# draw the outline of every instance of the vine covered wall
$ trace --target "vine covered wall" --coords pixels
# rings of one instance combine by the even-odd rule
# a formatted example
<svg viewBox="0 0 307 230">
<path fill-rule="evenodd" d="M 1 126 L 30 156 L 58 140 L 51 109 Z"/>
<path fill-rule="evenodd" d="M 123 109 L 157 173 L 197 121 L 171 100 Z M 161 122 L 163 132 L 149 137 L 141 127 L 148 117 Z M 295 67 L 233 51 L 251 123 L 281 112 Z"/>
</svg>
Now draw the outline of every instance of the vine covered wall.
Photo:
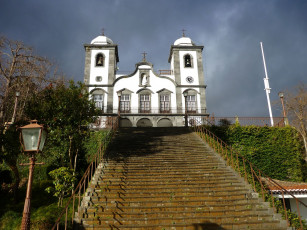
<svg viewBox="0 0 307 230">
<path fill-rule="evenodd" d="M 237 150 L 257 167 L 270 177 L 274 179 L 299 182 L 306 181 L 307 168 L 303 155 L 304 153 L 303 144 L 297 131 L 291 127 L 267 127 L 245 126 L 236 125 L 226 126 L 212 126 L 208 128 L 219 137 L 236 150 Z"/>
</svg>

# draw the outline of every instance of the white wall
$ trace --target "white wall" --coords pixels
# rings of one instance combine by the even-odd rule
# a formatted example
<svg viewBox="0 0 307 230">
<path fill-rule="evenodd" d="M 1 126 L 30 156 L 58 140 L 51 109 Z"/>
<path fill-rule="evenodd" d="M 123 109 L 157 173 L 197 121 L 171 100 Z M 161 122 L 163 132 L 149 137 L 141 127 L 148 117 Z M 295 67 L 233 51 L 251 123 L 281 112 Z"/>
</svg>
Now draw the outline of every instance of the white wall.
<svg viewBox="0 0 307 230">
<path fill-rule="evenodd" d="M 307 208 L 301 204 L 299 204 L 299 207 L 300 213 L 303 219 L 305 219 L 307 222 Z M 295 199 L 291 198 L 293 199 L 290 199 L 291 210 L 294 212 L 298 213 L 297 207 Z M 307 204 L 307 198 L 299 198 L 299 200 L 300 200 L 306 204 Z M 296 196 L 297 198 L 297 195 Z"/>
<path fill-rule="evenodd" d="M 291 211 L 294 212 L 298 214 L 297 206 L 296 201 L 292 196 L 288 195 L 285 194 L 284 197 L 285 199 L 289 199 L 290 201 Z M 303 219 L 305 219 L 307 222 L 307 208 L 301 204 L 299 204 L 299 207 L 300 213 Z M 295 197 L 304 203 L 307 204 L 307 195 L 305 194 L 299 195 L 301 194 L 296 194 Z M 275 197 L 282 199 L 282 195 L 275 195 Z"/>
<path fill-rule="evenodd" d="M 90 77 L 89 84 L 107 84 L 108 82 L 108 77 L 109 59 L 109 50 L 91 50 L 91 62 L 90 73 Z M 104 66 L 95 67 L 95 58 L 98 53 L 102 53 L 105 57 L 104 64 Z M 97 76 L 101 76 L 102 77 L 102 81 L 101 82 L 97 82 L 96 79 Z"/>
<path fill-rule="evenodd" d="M 197 58 L 197 54 L 196 51 L 179 51 L 180 65 L 181 80 L 181 84 L 185 85 L 188 84 L 195 85 L 199 85 L 198 72 Z M 186 54 L 190 54 L 192 57 L 192 67 L 184 67 L 184 57 Z M 191 76 L 194 78 L 194 82 L 192 83 L 188 83 L 185 78 L 189 76 Z"/>
<path fill-rule="evenodd" d="M 158 91 L 164 88 L 167 89 L 172 92 L 171 95 L 171 107 L 176 107 L 176 95 L 175 86 L 173 82 L 167 79 L 158 77 L 150 70 L 149 75 L 150 80 L 149 78 L 150 87 L 146 87 L 148 89 L 152 91 L 153 93 L 151 96 L 151 108 L 155 110 L 159 108 L 159 99 L 157 91 Z M 116 92 L 125 88 L 133 92 L 131 95 L 131 109 L 137 109 L 139 106 L 139 95 L 135 93 L 144 87 L 139 86 L 140 78 L 139 70 L 134 75 L 128 78 L 125 78 L 121 79 L 115 83 L 114 89 L 114 93 L 113 102 L 114 109 L 118 109 L 118 97 Z M 143 66 L 139 66 L 139 69 L 150 69 L 151 67 L 150 66 L 142 65 Z M 131 111 L 134 112 L 138 112 L 136 111 Z"/>
</svg>

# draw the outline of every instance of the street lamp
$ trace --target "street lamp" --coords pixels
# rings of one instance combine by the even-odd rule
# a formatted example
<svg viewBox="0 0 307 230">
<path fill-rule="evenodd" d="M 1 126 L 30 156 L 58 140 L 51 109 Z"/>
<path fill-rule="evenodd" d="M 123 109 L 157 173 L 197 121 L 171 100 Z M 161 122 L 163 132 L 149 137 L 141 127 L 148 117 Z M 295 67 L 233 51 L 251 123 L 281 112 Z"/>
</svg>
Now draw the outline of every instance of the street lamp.
<svg viewBox="0 0 307 230">
<path fill-rule="evenodd" d="M 32 184 L 33 178 L 33 173 L 36 160 L 34 155 L 42 151 L 47 135 L 46 131 L 42 125 L 37 124 L 37 120 L 32 120 L 29 125 L 24 126 L 20 128 L 21 130 L 20 138 L 21 142 L 24 152 L 30 155 L 30 164 L 22 164 L 25 165 L 29 165 L 29 175 L 26 196 L 21 226 L 21 230 L 30 230 L 30 205 Z M 43 164 L 41 163 L 36 163 L 37 164 Z"/>
<path fill-rule="evenodd" d="M 188 127 L 188 122 L 187 107 L 187 100 L 188 92 L 186 91 L 182 94 L 184 95 L 185 103 L 185 127 Z"/>
<path fill-rule="evenodd" d="M 284 105 L 284 93 L 283 92 L 279 92 L 278 95 L 280 97 L 282 105 L 283 113 L 283 114 L 285 125 L 288 125 L 289 124 L 288 119 L 286 115 L 286 113 Z"/>
<path fill-rule="evenodd" d="M 120 117 L 120 104 L 122 93 L 123 92 L 119 91 L 117 92 L 118 98 L 118 117 Z"/>
<path fill-rule="evenodd" d="M 16 116 L 17 105 L 18 101 L 18 97 L 20 96 L 20 92 L 18 91 L 16 91 L 15 97 L 15 101 L 14 110 L 11 122 L 13 124 L 15 120 Z"/>
<path fill-rule="evenodd" d="M 118 91 L 117 93 L 118 97 L 118 127 L 120 127 L 120 105 L 121 101 L 122 91 Z"/>
</svg>

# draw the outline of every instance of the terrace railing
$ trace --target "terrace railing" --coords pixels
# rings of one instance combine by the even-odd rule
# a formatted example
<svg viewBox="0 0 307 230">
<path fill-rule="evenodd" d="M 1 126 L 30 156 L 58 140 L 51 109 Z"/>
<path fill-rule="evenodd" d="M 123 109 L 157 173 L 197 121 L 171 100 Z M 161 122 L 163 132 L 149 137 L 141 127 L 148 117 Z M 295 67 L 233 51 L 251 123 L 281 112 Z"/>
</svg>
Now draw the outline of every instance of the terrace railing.
<svg viewBox="0 0 307 230">
<path fill-rule="evenodd" d="M 139 107 L 132 107 L 128 108 L 126 107 L 119 112 L 123 115 L 128 115 L 133 114 L 131 115 L 140 114 L 178 114 L 182 115 L 185 114 L 185 108 L 183 107 L 171 107 L 165 108 L 167 107 L 162 108 L 156 107 L 151 107 L 147 109 L 142 109 Z M 198 108 L 196 107 L 192 109 L 187 111 L 189 115 L 190 114 L 206 114 L 206 116 L 208 116 L 207 111 L 206 109 Z M 116 107 L 111 110 L 104 109 L 106 110 L 102 111 L 100 111 L 100 116 L 113 114 L 117 114 L 118 112 L 118 107 Z"/>
<path fill-rule="evenodd" d="M 207 118 L 208 124 L 209 125 L 219 125 L 224 122 L 226 121 L 230 123 L 228 124 L 233 124 L 238 123 L 242 126 L 254 125 L 257 126 L 270 126 L 270 117 L 217 117 L 211 116 Z M 285 125 L 285 121 L 284 117 L 274 117 L 273 119 L 274 123 L 274 127 L 282 127 Z"/>
<path fill-rule="evenodd" d="M 159 75 L 173 75 L 173 71 L 171 70 L 159 70 Z"/>
<path fill-rule="evenodd" d="M 134 72 L 134 70 L 129 70 L 131 71 L 127 70 L 117 70 L 116 73 L 116 75 L 128 75 Z M 161 75 L 173 75 L 173 70 L 158 70 L 160 76 Z"/>
<path fill-rule="evenodd" d="M 203 126 L 195 124 L 192 129 L 205 141 L 209 144 L 214 151 L 220 154 L 229 166 L 230 166 L 242 176 L 245 180 L 247 182 L 252 185 L 254 191 L 260 193 L 264 201 L 270 201 L 272 206 L 274 210 L 281 213 L 285 218 L 287 220 L 288 226 L 292 226 L 298 229 L 304 229 L 300 212 L 299 204 L 307 208 L 307 205 L 296 197 L 294 195 L 268 176 L 255 166 L 237 151 L 228 145 Z M 294 214 L 288 215 L 290 211 L 286 209 L 285 194 L 291 197 L 295 200 L 298 212 L 296 218 Z M 269 188 L 273 187 L 281 191 L 282 197 L 282 204 L 273 196 L 273 192 Z M 294 220 L 297 218 L 298 221 Z"/>
</svg>

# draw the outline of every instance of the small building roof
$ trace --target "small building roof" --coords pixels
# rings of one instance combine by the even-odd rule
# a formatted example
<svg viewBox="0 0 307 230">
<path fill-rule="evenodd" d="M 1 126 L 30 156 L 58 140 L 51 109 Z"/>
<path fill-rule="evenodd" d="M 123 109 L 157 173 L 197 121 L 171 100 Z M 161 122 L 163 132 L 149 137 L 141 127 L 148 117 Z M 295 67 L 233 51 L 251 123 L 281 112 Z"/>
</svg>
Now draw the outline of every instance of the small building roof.
<svg viewBox="0 0 307 230">
<path fill-rule="evenodd" d="M 274 179 L 275 182 L 288 191 L 294 194 L 307 194 L 307 183 L 299 182 L 282 181 L 280 180 Z M 272 194 L 281 194 L 282 190 L 279 186 L 268 183 L 268 180 L 263 178 L 263 180 L 268 188 L 270 190 L 274 193 Z"/>
</svg>

